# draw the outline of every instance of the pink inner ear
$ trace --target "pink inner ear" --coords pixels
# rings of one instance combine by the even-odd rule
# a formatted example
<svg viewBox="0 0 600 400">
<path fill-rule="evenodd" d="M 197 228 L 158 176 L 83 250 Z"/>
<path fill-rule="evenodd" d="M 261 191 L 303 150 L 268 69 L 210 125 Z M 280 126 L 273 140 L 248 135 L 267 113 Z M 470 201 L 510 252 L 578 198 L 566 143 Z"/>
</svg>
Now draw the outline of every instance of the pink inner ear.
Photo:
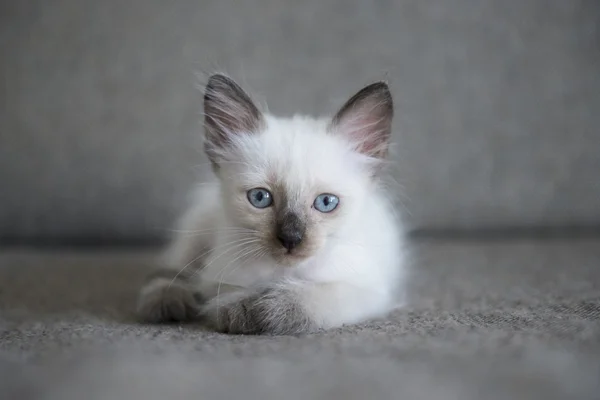
<svg viewBox="0 0 600 400">
<path fill-rule="evenodd" d="M 385 111 L 385 107 L 380 104 L 376 104 L 370 107 L 364 105 L 358 109 L 350 110 L 337 122 L 336 129 L 339 133 L 347 137 L 356 147 L 356 151 L 375 158 L 384 158 L 387 152 L 391 130 L 391 118 Z"/>
<path fill-rule="evenodd" d="M 391 124 L 393 116 L 393 101 L 388 86 L 383 82 L 376 82 L 364 88 L 350 98 L 333 119 L 332 127 L 336 132 L 347 137 L 355 146 L 357 151 L 370 157 L 377 158 L 382 158 L 386 156 L 391 132 Z"/>
</svg>

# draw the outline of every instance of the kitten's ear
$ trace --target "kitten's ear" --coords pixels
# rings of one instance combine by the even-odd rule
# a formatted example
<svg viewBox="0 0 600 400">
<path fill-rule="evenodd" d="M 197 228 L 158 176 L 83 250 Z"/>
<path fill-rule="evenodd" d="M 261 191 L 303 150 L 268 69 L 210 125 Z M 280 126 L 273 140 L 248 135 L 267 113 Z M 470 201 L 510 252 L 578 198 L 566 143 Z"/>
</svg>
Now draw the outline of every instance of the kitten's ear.
<svg viewBox="0 0 600 400">
<path fill-rule="evenodd" d="M 217 156 L 220 150 L 225 149 L 235 135 L 250 134 L 260 131 L 263 123 L 263 115 L 243 89 L 229 77 L 219 74 L 215 74 L 210 77 L 206 86 L 204 96 L 204 122 L 206 138 L 205 145 L 205 151 L 213 163 L 217 163 Z"/>
<path fill-rule="evenodd" d="M 357 151 L 374 158 L 383 158 L 387 155 L 393 116 L 393 100 L 388 85 L 384 82 L 377 82 L 365 87 L 349 99 L 333 118 L 329 131 L 346 136 L 356 147 Z"/>
</svg>

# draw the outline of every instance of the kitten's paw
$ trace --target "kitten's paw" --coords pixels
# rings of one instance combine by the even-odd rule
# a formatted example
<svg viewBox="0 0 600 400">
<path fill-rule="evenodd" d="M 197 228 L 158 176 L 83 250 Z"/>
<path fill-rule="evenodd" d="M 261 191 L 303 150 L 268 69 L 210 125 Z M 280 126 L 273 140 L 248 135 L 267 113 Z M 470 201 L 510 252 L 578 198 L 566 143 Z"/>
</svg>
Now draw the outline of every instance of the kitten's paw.
<svg viewBox="0 0 600 400">
<path fill-rule="evenodd" d="M 245 296 L 237 296 L 237 299 L 226 301 L 214 299 L 203 309 L 203 316 L 207 324 L 213 329 L 222 333 L 241 334 L 290 335 L 305 333 L 315 330 L 316 326 L 300 304 L 287 291 L 277 288 L 270 288 Z"/>
<path fill-rule="evenodd" d="M 188 285 L 179 281 L 172 282 L 171 280 L 161 278 L 157 278 L 147 284 L 141 291 L 138 299 L 137 310 L 138 316 L 145 322 L 152 323 L 183 322 L 195 320 L 199 318 L 201 300 L 200 296 L 193 291 Z"/>
</svg>

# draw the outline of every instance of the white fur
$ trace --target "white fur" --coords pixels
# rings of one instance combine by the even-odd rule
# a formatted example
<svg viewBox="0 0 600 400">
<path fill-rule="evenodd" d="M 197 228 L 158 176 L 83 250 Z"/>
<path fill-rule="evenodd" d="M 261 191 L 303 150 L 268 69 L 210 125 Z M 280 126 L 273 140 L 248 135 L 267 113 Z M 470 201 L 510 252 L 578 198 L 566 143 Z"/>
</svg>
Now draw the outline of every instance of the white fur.
<svg viewBox="0 0 600 400">
<path fill-rule="evenodd" d="M 168 252 L 168 264 L 175 269 L 189 268 L 198 269 L 198 288 L 214 302 L 227 291 L 239 294 L 256 286 L 274 283 L 286 286 L 320 328 L 328 328 L 356 322 L 385 314 L 403 298 L 405 273 L 405 253 L 402 230 L 394 209 L 378 179 L 373 178 L 372 159 L 355 151 L 353 145 L 342 135 L 336 135 L 328 131 L 328 121 L 298 116 L 286 119 L 265 115 L 263 130 L 258 133 L 233 135 L 231 144 L 220 155 L 223 161 L 220 165 L 217 179 L 201 186 L 194 194 L 192 204 L 181 220 L 180 229 Z M 340 197 L 338 215 L 324 222 L 327 226 L 313 255 L 294 264 L 279 262 L 269 252 L 263 242 L 257 241 L 239 226 L 238 219 L 243 213 L 264 212 L 244 203 L 246 190 L 258 187 L 268 188 L 274 176 L 285 182 L 285 190 L 295 195 L 294 199 L 307 203 L 297 205 L 318 214 L 309 204 L 319 193 L 333 193 Z"/>
</svg>

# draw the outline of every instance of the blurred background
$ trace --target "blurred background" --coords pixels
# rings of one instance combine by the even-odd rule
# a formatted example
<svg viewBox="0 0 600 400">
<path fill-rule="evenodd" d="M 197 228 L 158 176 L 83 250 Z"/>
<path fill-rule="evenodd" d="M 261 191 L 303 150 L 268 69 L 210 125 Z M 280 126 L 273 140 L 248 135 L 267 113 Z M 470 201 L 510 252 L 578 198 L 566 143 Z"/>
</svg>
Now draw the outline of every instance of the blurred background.
<svg viewBox="0 0 600 400">
<path fill-rule="evenodd" d="M 0 234 L 1 243 L 66 244 L 128 244 L 161 242 L 184 204 L 188 190 L 209 169 L 201 149 L 201 98 L 196 73 L 217 69 L 227 71 L 276 114 L 289 115 L 298 112 L 317 115 L 333 112 L 356 90 L 376 79 L 389 79 L 395 99 L 396 178 L 404 188 L 403 203 L 409 211 L 405 218 L 412 230 L 424 232 L 600 226 L 600 3 L 596 0 L 378 0 L 315 0 L 293 1 L 171 0 L 53 0 L 5 0 L 0 3 Z"/>
</svg>

